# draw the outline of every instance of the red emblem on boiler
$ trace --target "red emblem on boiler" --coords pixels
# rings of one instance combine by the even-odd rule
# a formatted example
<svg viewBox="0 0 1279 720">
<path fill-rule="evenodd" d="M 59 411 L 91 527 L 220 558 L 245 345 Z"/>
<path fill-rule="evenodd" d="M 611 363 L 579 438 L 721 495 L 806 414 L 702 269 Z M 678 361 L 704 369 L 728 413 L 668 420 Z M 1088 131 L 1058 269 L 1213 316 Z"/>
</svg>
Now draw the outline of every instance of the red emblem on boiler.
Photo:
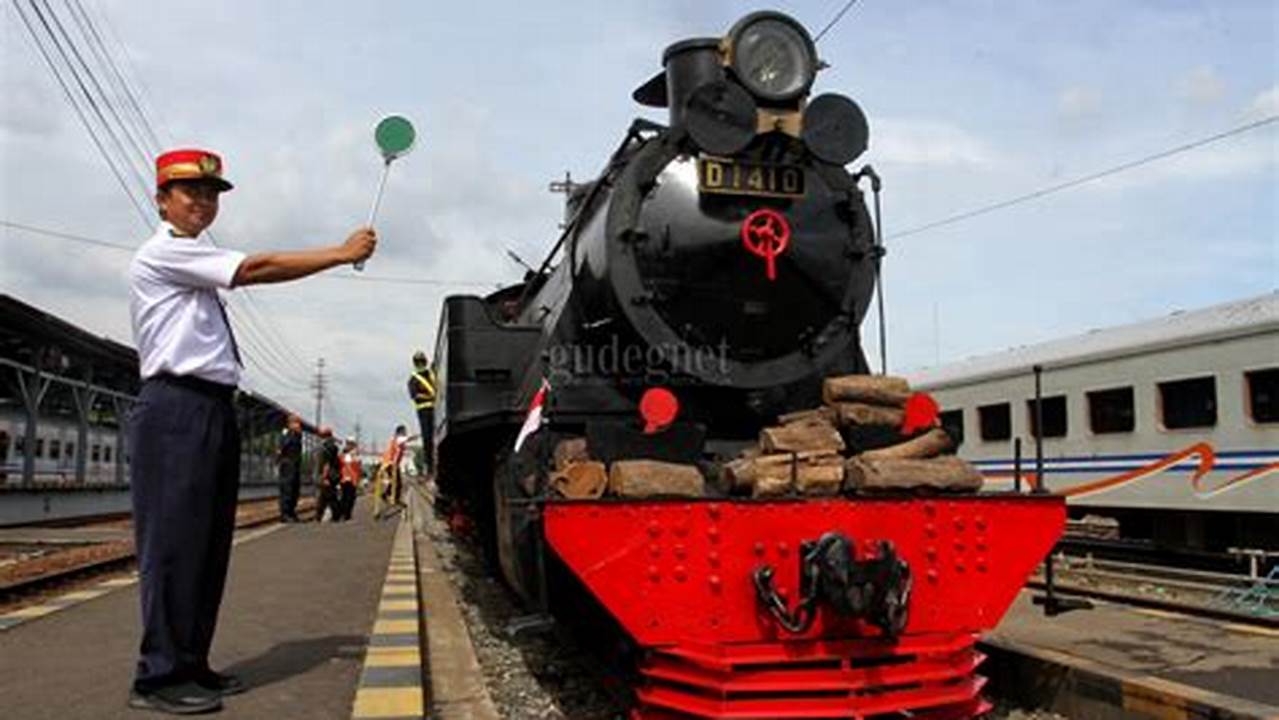
<svg viewBox="0 0 1279 720">
<path fill-rule="evenodd" d="M 764 259 L 767 279 L 773 282 L 776 278 L 776 258 L 785 251 L 789 243 L 791 232 L 789 225 L 784 216 L 778 212 L 770 209 L 759 209 L 748 215 L 741 225 L 741 234 L 743 245 L 747 251 Z"/>
</svg>

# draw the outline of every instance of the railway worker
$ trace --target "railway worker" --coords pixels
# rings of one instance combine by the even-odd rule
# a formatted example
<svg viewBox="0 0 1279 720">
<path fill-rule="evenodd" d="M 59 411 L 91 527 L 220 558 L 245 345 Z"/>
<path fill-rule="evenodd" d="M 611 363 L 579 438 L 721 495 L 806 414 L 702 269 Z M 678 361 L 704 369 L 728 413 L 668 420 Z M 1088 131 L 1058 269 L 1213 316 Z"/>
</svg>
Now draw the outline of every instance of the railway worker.
<svg viewBox="0 0 1279 720">
<path fill-rule="evenodd" d="M 336 522 L 340 520 L 339 487 L 341 470 L 340 465 L 341 460 L 338 446 L 330 427 L 322 427 L 319 432 L 322 441 L 316 451 L 314 465 L 316 469 L 315 481 L 317 497 L 315 522 L 322 522 L 326 509 L 330 511 L 331 521 Z"/>
<path fill-rule="evenodd" d="M 401 506 L 401 490 L 402 478 L 401 465 L 407 444 L 414 438 L 407 435 L 407 428 L 403 425 L 398 425 L 381 458 L 375 481 L 374 515 L 376 519 L 381 519 L 384 507 L 388 505 Z"/>
<path fill-rule="evenodd" d="M 300 489 L 302 444 L 301 419 L 295 414 L 289 414 L 283 431 L 277 456 L 279 485 L 279 505 L 282 522 L 299 522 L 296 510 Z"/>
<path fill-rule="evenodd" d="M 433 413 L 437 395 L 437 379 L 434 366 L 428 363 L 425 353 L 419 350 L 412 357 L 414 369 L 408 380 L 408 392 L 413 402 L 418 417 L 424 449 L 424 462 L 428 475 L 433 471 L 433 450 L 432 446 L 433 430 Z"/>
<path fill-rule="evenodd" d="M 340 520 L 351 520 L 358 487 L 362 474 L 362 469 L 357 448 L 357 443 L 355 437 L 347 437 L 345 444 L 344 451 L 341 458 L 341 470 L 340 489 L 338 501 Z"/>
<path fill-rule="evenodd" d="M 221 159 L 214 153 L 191 149 L 166 152 L 156 159 L 156 200 L 161 220 L 153 236 L 139 247 L 129 266 L 130 314 L 143 384 L 128 423 L 135 538 L 141 578 L 142 639 L 129 706 L 179 714 L 219 710 L 222 696 L 245 689 L 237 678 L 213 671 L 207 664 L 227 572 L 239 485 L 240 442 L 233 399 L 242 368 L 234 336 L 216 290 L 294 280 L 331 268 L 364 260 L 373 253 L 377 238 L 370 228 L 355 229 L 340 245 L 248 255 L 216 246 L 202 233 L 217 217 L 220 194 L 233 186 L 223 178 Z"/>
</svg>

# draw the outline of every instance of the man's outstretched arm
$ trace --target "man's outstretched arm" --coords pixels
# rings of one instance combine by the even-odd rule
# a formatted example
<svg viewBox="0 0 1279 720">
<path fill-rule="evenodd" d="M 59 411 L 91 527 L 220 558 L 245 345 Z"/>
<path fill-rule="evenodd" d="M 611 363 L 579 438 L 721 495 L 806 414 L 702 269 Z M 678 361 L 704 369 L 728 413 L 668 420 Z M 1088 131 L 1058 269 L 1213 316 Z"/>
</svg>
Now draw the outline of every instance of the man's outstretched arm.
<svg viewBox="0 0 1279 720">
<path fill-rule="evenodd" d="M 232 281 L 232 287 L 283 282 L 301 278 L 336 266 L 358 262 L 371 256 L 376 246 L 376 233 L 370 228 L 362 228 L 355 231 L 340 245 L 305 250 L 258 253 L 245 258 L 238 267 Z"/>
</svg>

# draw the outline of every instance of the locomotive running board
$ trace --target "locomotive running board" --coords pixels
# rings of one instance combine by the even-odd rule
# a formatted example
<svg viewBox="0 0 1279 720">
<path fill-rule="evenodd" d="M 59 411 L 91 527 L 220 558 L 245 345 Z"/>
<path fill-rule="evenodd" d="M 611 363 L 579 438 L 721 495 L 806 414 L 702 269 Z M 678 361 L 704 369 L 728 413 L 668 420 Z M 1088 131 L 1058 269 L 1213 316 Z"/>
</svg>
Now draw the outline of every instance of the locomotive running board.
<svg viewBox="0 0 1279 720">
<path fill-rule="evenodd" d="M 545 532 L 550 546 L 646 653 L 638 667 L 644 682 L 636 691 L 635 719 L 864 718 L 907 711 L 920 718 L 971 718 L 989 709 L 980 692 L 985 680 L 975 673 L 984 657 L 973 647 L 979 633 L 995 627 L 1038 562 L 1050 551 L 1065 527 L 1065 502 L 1057 496 L 978 495 L 923 499 L 903 497 L 838 498 L 785 501 L 684 500 L 555 502 L 545 505 Z M 793 605 L 800 592 L 800 545 L 832 530 L 853 539 L 858 558 L 874 555 L 881 541 L 889 540 L 914 577 L 904 633 L 893 639 L 861 619 L 841 616 L 820 604 L 810 627 L 795 634 L 783 629 L 759 600 L 751 575 L 764 564 L 774 567 L 777 593 Z"/>
</svg>

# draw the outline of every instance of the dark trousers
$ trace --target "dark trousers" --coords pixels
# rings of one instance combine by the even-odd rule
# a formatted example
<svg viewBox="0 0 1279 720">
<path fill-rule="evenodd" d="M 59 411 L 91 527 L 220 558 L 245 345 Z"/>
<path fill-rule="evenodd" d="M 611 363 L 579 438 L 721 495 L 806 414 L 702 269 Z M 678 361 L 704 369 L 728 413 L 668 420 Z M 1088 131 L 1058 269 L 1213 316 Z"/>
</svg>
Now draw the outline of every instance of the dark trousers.
<svg viewBox="0 0 1279 720">
<path fill-rule="evenodd" d="M 348 520 L 352 519 L 353 509 L 356 497 L 356 486 L 352 483 L 341 483 L 339 493 L 338 508 L 339 506 L 339 518 L 343 520 Z"/>
<path fill-rule="evenodd" d="M 131 456 L 131 491 L 139 572 L 143 632 L 135 679 L 136 686 L 144 688 L 180 681 L 192 673 L 206 669 L 228 568 L 238 495 L 240 441 L 230 388 L 185 378 L 158 378 L 145 381 L 129 419 L 128 446 Z"/>
<path fill-rule="evenodd" d="M 316 514 L 315 521 L 320 522 L 323 520 L 326 508 L 330 511 L 332 520 L 336 521 L 339 517 L 339 506 L 336 489 L 330 484 L 325 484 L 321 483 L 317 489 L 317 495 Z"/>
<path fill-rule="evenodd" d="M 286 460 L 280 464 L 279 475 L 279 509 L 282 518 L 290 518 L 297 519 L 296 510 L 300 489 L 300 462 Z"/>
<path fill-rule="evenodd" d="M 425 408 L 417 410 L 424 450 L 424 462 L 426 471 L 429 473 L 433 471 L 433 430 L 434 426 L 433 417 L 433 408 Z"/>
</svg>

